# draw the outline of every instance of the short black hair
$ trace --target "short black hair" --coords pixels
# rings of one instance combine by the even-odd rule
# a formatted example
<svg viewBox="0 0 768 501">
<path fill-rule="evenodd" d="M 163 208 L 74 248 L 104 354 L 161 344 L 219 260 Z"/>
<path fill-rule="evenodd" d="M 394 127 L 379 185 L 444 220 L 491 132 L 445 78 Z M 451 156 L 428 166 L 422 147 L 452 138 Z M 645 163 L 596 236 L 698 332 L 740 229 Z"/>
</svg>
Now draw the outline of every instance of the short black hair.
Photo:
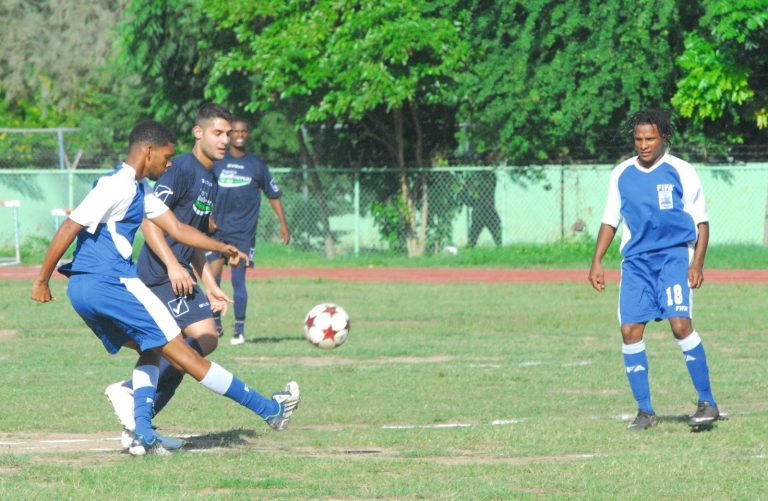
<svg viewBox="0 0 768 501">
<path fill-rule="evenodd" d="M 129 147 L 142 143 L 146 143 L 155 146 L 163 146 L 176 143 L 176 137 L 170 129 L 160 122 L 152 120 L 145 120 L 137 124 L 132 130 L 129 135 Z"/>
<path fill-rule="evenodd" d="M 198 109 L 195 119 L 195 125 L 202 126 L 204 122 L 218 118 L 226 120 L 231 123 L 232 119 L 232 114 L 227 109 L 220 105 L 212 102 L 207 102 Z"/>
<path fill-rule="evenodd" d="M 241 116 L 233 116 L 230 122 L 233 123 L 237 122 L 244 123 L 249 130 L 250 128 L 250 122 Z"/>
<path fill-rule="evenodd" d="M 671 139 L 675 131 L 674 125 L 668 116 L 667 112 L 661 109 L 648 108 L 650 109 L 641 110 L 630 116 L 624 127 L 624 132 L 632 136 L 635 132 L 637 126 L 643 124 L 657 125 L 656 126 L 664 142 L 668 143 Z"/>
</svg>

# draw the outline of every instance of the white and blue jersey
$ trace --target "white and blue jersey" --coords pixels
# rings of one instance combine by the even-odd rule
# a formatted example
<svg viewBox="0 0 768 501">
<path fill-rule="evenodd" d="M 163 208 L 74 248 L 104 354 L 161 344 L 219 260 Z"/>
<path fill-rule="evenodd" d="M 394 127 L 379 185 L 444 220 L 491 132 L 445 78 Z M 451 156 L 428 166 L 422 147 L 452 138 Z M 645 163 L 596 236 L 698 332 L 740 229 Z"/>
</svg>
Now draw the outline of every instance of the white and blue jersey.
<svg viewBox="0 0 768 501">
<path fill-rule="evenodd" d="M 693 246 L 697 238 L 697 225 L 709 220 L 699 176 L 689 163 L 666 153 L 649 170 L 639 166 L 636 157 L 629 159 L 616 167 L 611 173 L 607 201 L 602 222 L 615 228 L 623 221 L 624 227 L 620 249 L 622 254 L 627 257 L 635 254 L 683 245 Z"/>
<path fill-rule="evenodd" d="M 617 166 L 611 173 L 608 197 L 602 222 L 615 228 L 623 221 L 624 227 L 620 249 L 623 255 L 619 301 L 619 323 L 640 323 L 674 317 L 692 317 L 693 295 L 688 279 L 688 271 L 698 233 L 698 224 L 708 222 L 707 211 L 699 176 L 689 163 L 666 153 L 648 170 L 638 165 L 636 156 Z"/>
<path fill-rule="evenodd" d="M 84 227 L 77 236 L 77 245 L 72 262 L 59 268 L 61 272 L 70 277 L 67 294 L 74 308 L 112 354 L 117 352 L 123 344 L 133 339 L 142 350 L 162 346 L 179 333 L 178 326 L 163 305 L 137 277 L 137 270 L 132 258 L 132 247 L 134 236 L 144 217 L 153 218 L 162 215 L 168 208 L 152 192 L 146 181 L 136 181 L 134 168 L 124 163 L 113 172 L 99 179 L 85 198 L 70 215 L 70 219 Z"/>
<path fill-rule="evenodd" d="M 219 240 L 233 245 L 245 253 L 250 253 L 255 245 L 255 236 L 258 223 L 262 192 L 270 199 L 279 199 L 282 194 L 277 184 L 274 180 L 266 164 L 261 158 L 249 153 L 242 157 L 234 157 L 228 152 L 225 158 L 214 163 L 214 173 L 217 179 L 218 189 L 215 205 L 214 216 L 217 228 L 213 236 Z"/>
<path fill-rule="evenodd" d="M 204 233 L 208 233 L 208 222 L 216 195 L 216 184 L 214 176 L 191 152 L 174 158 L 172 162 L 172 167 L 162 175 L 154 186 L 154 193 L 166 206 L 172 210 L 179 221 L 195 228 Z M 139 276 L 143 282 L 150 286 L 169 283 L 167 270 L 161 259 L 145 244 L 141 251 L 138 262 Z M 194 276 L 191 263 L 195 249 L 179 242 L 166 234 L 166 241 L 181 265 L 185 267 L 192 277 Z"/>
</svg>

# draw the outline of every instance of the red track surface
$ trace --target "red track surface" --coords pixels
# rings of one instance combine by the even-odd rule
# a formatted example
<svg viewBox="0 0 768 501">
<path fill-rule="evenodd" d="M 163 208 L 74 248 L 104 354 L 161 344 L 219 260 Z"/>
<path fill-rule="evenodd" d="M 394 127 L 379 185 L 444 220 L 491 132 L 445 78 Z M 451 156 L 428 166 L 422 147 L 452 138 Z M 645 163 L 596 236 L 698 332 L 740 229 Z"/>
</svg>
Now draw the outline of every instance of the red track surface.
<svg viewBox="0 0 768 501">
<path fill-rule="evenodd" d="M 442 283 L 453 282 L 513 283 L 561 282 L 587 282 L 588 269 L 566 269 L 562 270 L 542 269 L 472 268 L 372 268 L 256 268 L 248 270 L 248 278 L 259 279 L 290 278 L 301 277 L 306 278 L 344 281 L 381 282 Z M 768 270 L 705 270 L 705 283 L 768 283 Z M 38 267 L 0 267 L 0 280 L 11 279 L 23 279 L 30 280 L 37 276 Z M 607 282 L 618 283 L 619 275 L 618 270 L 607 270 Z M 54 278 L 63 278 L 60 274 L 56 273 Z"/>
</svg>

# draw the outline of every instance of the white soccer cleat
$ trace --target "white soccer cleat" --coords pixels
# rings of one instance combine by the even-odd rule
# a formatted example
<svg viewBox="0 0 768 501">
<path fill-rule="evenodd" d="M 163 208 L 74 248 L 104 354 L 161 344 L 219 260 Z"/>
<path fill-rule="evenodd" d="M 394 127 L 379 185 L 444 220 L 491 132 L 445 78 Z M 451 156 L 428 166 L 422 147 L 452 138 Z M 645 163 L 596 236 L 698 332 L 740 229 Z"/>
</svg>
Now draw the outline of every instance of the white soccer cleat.
<svg viewBox="0 0 768 501">
<path fill-rule="evenodd" d="M 287 383 L 283 391 L 272 395 L 272 399 L 276 401 L 279 406 L 279 410 L 277 414 L 266 418 L 267 424 L 272 428 L 279 431 L 286 429 L 291 419 L 293 413 L 298 407 L 300 400 L 300 393 L 298 384 L 294 381 Z"/>
<path fill-rule="evenodd" d="M 133 390 L 123 385 L 124 381 L 121 381 L 110 385 L 106 388 L 104 393 L 112 405 L 114 412 L 122 426 L 131 433 L 135 430 L 134 403 Z"/>
<path fill-rule="evenodd" d="M 230 339 L 230 344 L 233 345 L 240 345 L 245 343 L 246 342 L 245 338 L 243 334 L 239 334 L 234 336 Z"/>
<path fill-rule="evenodd" d="M 180 449 L 184 446 L 185 442 L 184 440 L 177 438 L 163 435 L 155 431 L 155 436 L 157 440 L 163 448 L 169 451 L 172 451 Z M 123 429 L 121 436 L 121 445 L 123 450 L 129 450 L 132 445 L 135 438 L 134 432 Z"/>
<path fill-rule="evenodd" d="M 128 450 L 129 454 L 133 456 L 137 456 L 154 455 L 165 456 L 172 455 L 170 451 L 163 447 L 163 446 L 157 438 L 152 444 L 145 444 L 140 438 L 134 438 Z"/>
</svg>

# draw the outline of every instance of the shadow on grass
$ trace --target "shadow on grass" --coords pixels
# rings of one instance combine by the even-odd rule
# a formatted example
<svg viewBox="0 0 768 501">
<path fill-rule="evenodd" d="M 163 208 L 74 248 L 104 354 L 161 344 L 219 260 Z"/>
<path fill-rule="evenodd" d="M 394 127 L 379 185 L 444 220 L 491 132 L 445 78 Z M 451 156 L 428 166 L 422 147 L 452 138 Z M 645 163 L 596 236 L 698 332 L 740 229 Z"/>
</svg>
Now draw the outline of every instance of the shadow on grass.
<svg viewBox="0 0 768 501">
<path fill-rule="evenodd" d="M 695 426 L 691 427 L 691 432 L 695 433 L 712 431 L 715 427 L 715 423 L 719 421 L 724 421 L 728 419 L 728 414 L 723 414 L 714 422 L 708 425 Z M 685 414 L 673 416 L 671 415 L 663 416 L 659 416 L 659 422 L 668 422 L 683 423 L 688 424 L 689 418 L 690 420 L 690 415 Z"/>
<path fill-rule="evenodd" d="M 250 441 L 247 439 L 263 435 L 255 430 L 243 429 L 230 430 L 199 435 L 185 438 L 185 444 L 184 448 L 188 450 L 195 450 L 234 447 L 247 445 Z"/>
<path fill-rule="evenodd" d="M 289 342 L 299 341 L 306 344 L 306 339 L 302 336 L 286 336 L 284 337 L 256 337 L 250 338 L 246 340 L 247 343 L 262 344 L 274 343 Z"/>
</svg>

